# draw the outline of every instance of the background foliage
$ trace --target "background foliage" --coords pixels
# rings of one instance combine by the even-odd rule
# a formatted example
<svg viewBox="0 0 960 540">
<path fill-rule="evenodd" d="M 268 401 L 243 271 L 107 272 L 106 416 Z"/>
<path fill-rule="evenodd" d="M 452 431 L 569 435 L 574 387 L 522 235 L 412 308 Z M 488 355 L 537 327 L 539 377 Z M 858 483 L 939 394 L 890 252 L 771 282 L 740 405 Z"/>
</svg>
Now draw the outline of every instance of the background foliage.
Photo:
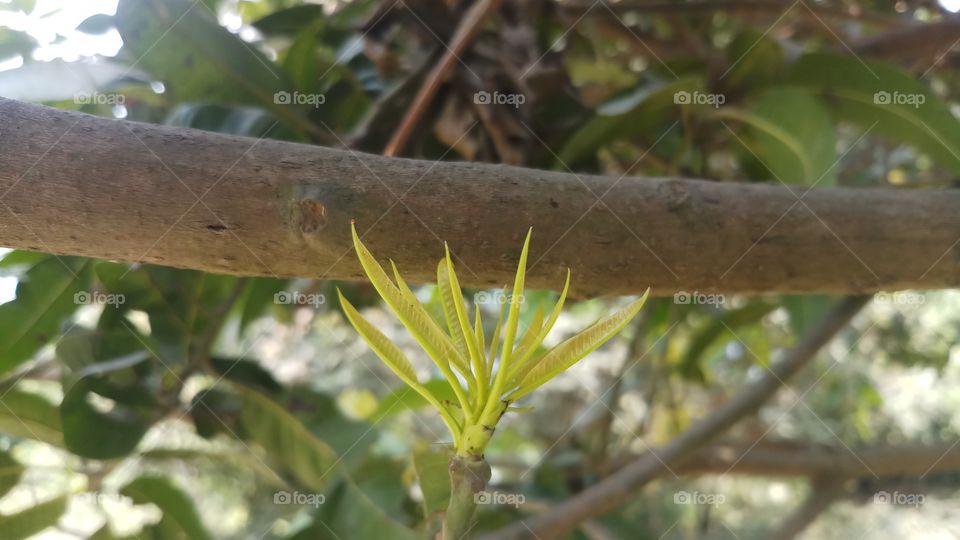
<svg viewBox="0 0 960 540">
<path fill-rule="evenodd" d="M 379 363 L 345 323 L 332 291 L 335 285 L 390 337 L 413 344 L 381 310 L 370 285 L 239 277 L 12 251 L 0 259 L 0 271 L 15 282 L 15 299 L 0 305 L 0 538 L 25 538 L 38 533 L 54 538 L 415 538 L 432 528 L 446 497 L 446 447 L 441 423 Z M 870 39 L 915 23 L 939 23 L 952 16 L 933 2 L 795 2 L 762 9 L 733 2 L 578 4 L 543 1 L 506 1 L 468 49 L 421 118 L 403 154 L 424 158 L 498 162 L 576 172 L 794 184 L 798 195 L 810 187 L 887 185 L 910 189 L 950 186 L 960 168 L 953 37 L 933 52 L 908 41 L 884 49 Z M 381 153 L 469 4 L 426 0 L 313 4 L 289 0 L 120 0 L 115 13 L 90 14 L 77 31 L 123 38 L 117 56 L 41 61 L 42 44 L 15 22 L 47 16 L 40 1 L 0 1 L 10 26 L 0 28 L 0 95 L 106 116 Z M 531 399 L 534 411 L 506 419 L 487 455 L 495 469 L 492 491 L 524 496 L 523 505 L 482 505 L 479 530 L 493 529 L 569 496 L 609 474 L 621 457 L 664 441 L 721 402 L 822 315 L 829 297 L 726 298 L 682 291 L 672 298 L 651 300 L 629 331 Z M 954 293 L 883 295 L 789 392 L 730 434 L 731 439 L 773 445 L 799 441 L 855 450 L 887 442 L 956 440 L 957 356 L 952 353 L 960 318 Z M 801 480 L 749 479 L 723 474 L 697 478 L 669 476 L 624 507 L 575 534 L 577 538 L 764 537 L 810 488 Z M 909 481 L 928 497 L 920 509 L 869 505 L 874 489 L 830 510 L 810 536 L 848 538 L 881 526 L 898 537 L 957 534 L 958 521 L 943 510 L 956 502 L 956 477 L 932 475 Z M 556 343 L 622 301 L 596 298 L 572 305 L 547 343 Z M 495 321 L 499 291 L 466 291 Z M 723 504 L 678 504 L 677 493 L 723 494 Z M 554 292 L 529 292 L 525 316 L 555 300 Z M 450 390 L 421 357 L 417 373 L 439 392 Z M 322 96 L 323 104 L 297 106 L 276 98 L 283 93 Z M 434 286 L 417 290 L 442 316 Z M 482 94 L 513 96 L 513 103 L 483 103 Z"/>
</svg>

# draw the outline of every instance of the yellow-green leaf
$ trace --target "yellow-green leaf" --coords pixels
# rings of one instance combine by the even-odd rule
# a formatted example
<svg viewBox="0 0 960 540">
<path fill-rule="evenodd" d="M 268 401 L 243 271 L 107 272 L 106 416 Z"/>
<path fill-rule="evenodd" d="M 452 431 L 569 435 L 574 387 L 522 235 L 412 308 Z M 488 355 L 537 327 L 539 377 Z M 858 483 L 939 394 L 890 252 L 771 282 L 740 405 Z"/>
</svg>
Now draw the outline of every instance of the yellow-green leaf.
<svg viewBox="0 0 960 540">
<path fill-rule="evenodd" d="M 518 365 L 527 354 L 527 352 L 536 348 L 542 341 L 537 339 L 541 332 L 544 316 L 543 308 L 539 305 L 524 333 L 523 337 L 517 346 L 513 355 L 514 361 L 514 365 Z"/>
<path fill-rule="evenodd" d="M 475 317 L 474 326 L 475 334 L 474 339 L 480 355 L 482 359 L 486 359 L 485 338 L 482 324 L 481 311 L 479 306 L 475 304 Z M 485 360 L 483 365 L 486 365 Z"/>
<path fill-rule="evenodd" d="M 595 323 L 582 332 L 570 338 L 548 352 L 536 362 L 532 362 L 524 373 L 519 374 L 519 390 L 511 396 L 512 401 L 518 399 L 561 373 L 598 348 L 622 330 L 638 313 L 649 295 L 649 288 L 643 296 L 625 308 Z"/>
<path fill-rule="evenodd" d="M 458 434 L 459 429 L 449 412 L 448 408 L 442 405 L 440 398 L 432 394 L 427 388 L 420 384 L 410 361 L 396 345 L 361 315 L 349 301 L 338 291 L 339 298 L 344 312 L 352 325 L 358 333 L 377 355 L 400 379 L 423 397 L 438 410 L 454 437 Z"/>
<path fill-rule="evenodd" d="M 372 284 L 387 304 L 430 357 L 442 368 L 459 355 L 449 338 L 441 333 L 436 325 L 420 304 L 407 296 L 392 282 L 386 273 L 370 252 L 361 242 L 355 228 L 351 226 L 354 246 L 361 264 Z"/>
<path fill-rule="evenodd" d="M 450 254 L 449 248 L 445 243 L 445 263 L 448 280 L 448 286 L 454 309 L 459 324 L 462 337 L 466 345 L 471 362 L 480 387 L 480 393 L 485 394 L 487 381 L 484 375 L 485 362 L 473 339 L 473 330 L 468 319 L 464 300 L 458 279 L 455 272 Z"/>
<path fill-rule="evenodd" d="M 505 369 L 509 364 L 512 355 L 512 351 L 519 323 L 519 311 L 523 298 L 526 264 L 532 232 L 532 227 L 528 232 L 521 254 L 513 288 L 509 299 L 510 305 L 507 319 L 501 363 L 501 369 Z"/>
<path fill-rule="evenodd" d="M 554 308 L 550 316 L 540 329 L 533 346 L 525 350 L 518 354 L 511 369 L 510 378 L 511 381 L 515 380 L 515 374 L 520 372 L 528 365 L 528 361 L 536 350 L 538 345 L 543 342 L 546 337 L 555 324 L 563 308 L 569 288 L 571 272 L 568 268 L 565 284 Z"/>
<path fill-rule="evenodd" d="M 420 308 L 426 315 L 425 323 L 431 327 L 431 331 L 446 339 L 444 332 L 437 324 L 435 320 L 423 309 L 415 295 L 402 277 L 397 267 L 392 260 L 390 262 L 398 287 L 403 295 L 407 299 L 409 303 Z M 465 345 L 463 345 L 462 354 L 453 355 L 450 359 L 455 367 L 469 380 L 471 376 L 468 363 L 466 360 L 467 356 Z M 461 345 L 454 343 L 458 351 L 461 350 Z M 452 330 L 450 335 L 455 335 Z"/>
<path fill-rule="evenodd" d="M 458 350 L 465 356 L 469 356 L 469 351 L 460 326 L 457 320 L 456 308 L 448 273 L 445 259 L 441 259 L 438 263 L 437 272 L 437 282 L 441 300 L 441 304 L 450 335 L 452 336 L 454 343 Z"/>
<path fill-rule="evenodd" d="M 501 303 L 500 306 L 498 318 L 492 335 L 487 363 L 487 370 L 488 376 L 492 375 L 493 367 L 499 349 L 500 341 L 500 335 L 506 308 L 506 304 Z"/>
<path fill-rule="evenodd" d="M 450 367 L 451 358 L 457 366 L 467 366 L 466 374 L 470 383 L 468 363 L 458 352 L 448 336 L 443 333 L 411 292 L 405 293 L 393 283 L 369 250 L 364 246 L 360 240 L 355 227 L 351 223 L 351 230 L 355 249 L 359 260 L 365 272 L 379 294 L 421 346 L 434 361 L 453 388 L 468 420 L 473 419 L 469 408 L 471 404 Z M 402 279 L 399 286 L 409 291 Z"/>
<path fill-rule="evenodd" d="M 358 333 L 383 362 L 402 380 L 409 385 L 417 384 L 418 380 L 412 365 L 409 360 L 397 346 L 359 313 L 351 303 L 338 291 L 339 299 L 344 312 L 347 318 Z"/>
</svg>

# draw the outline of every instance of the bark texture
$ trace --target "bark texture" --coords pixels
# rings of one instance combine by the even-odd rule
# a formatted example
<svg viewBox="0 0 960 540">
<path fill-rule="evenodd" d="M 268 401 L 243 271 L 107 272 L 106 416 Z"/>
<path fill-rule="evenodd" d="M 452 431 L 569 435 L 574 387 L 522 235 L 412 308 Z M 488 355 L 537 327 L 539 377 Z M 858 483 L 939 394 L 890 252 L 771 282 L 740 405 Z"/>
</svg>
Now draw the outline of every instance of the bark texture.
<svg viewBox="0 0 960 540">
<path fill-rule="evenodd" d="M 573 270 L 573 295 L 640 293 L 649 286 L 660 296 L 680 291 L 707 293 L 857 293 L 909 288 L 948 288 L 960 285 L 960 190 L 914 191 L 883 189 L 801 188 L 767 184 L 724 183 L 682 179 L 624 178 L 569 174 L 478 163 L 432 162 L 382 157 L 326 148 L 112 120 L 0 99 L 0 245 L 22 249 L 191 268 L 227 274 L 358 279 L 363 275 L 350 250 L 349 220 L 354 219 L 373 253 L 392 258 L 413 281 L 431 282 L 446 239 L 452 246 L 466 286 L 500 286 L 511 282 L 526 229 L 534 226 L 528 281 L 529 288 L 560 288 L 567 266 Z"/>
</svg>

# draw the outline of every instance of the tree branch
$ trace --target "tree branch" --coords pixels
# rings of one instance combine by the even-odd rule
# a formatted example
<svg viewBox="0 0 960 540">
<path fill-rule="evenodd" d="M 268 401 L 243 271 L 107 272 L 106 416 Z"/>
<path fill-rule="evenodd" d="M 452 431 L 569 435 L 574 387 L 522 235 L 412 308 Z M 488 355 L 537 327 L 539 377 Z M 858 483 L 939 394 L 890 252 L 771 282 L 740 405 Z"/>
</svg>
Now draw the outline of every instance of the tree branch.
<svg viewBox="0 0 960 540">
<path fill-rule="evenodd" d="M 805 336 L 763 375 L 743 388 L 727 403 L 710 415 L 702 419 L 663 446 L 649 451 L 613 475 L 547 511 L 535 517 L 510 526 L 483 538 L 487 540 L 516 540 L 530 538 L 556 538 L 575 529 L 582 521 L 602 515 L 619 507 L 633 496 L 634 492 L 673 466 L 681 467 L 684 460 L 692 457 L 700 448 L 722 434 L 742 418 L 755 411 L 777 392 L 784 382 L 810 361 L 818 350 L 833 338 L 868 301 L 863 297 L 850 297 L 841 302 Z"/>
<path fill-rule="evenodd" d="M 498 8 L 503 0 L 479 0 L 468 9 L 459 24 L 449 46 L 445 46 L 445 51 L 440 60 L 429 73 L 410 107 L 403 117 L 399 126 L 384 150 L 385 156 L 396 156 L 401 153 L 432 99 L 458 62 L 463 61 L 459 58 L 480 31 L 487 20 Z"/>
<path fill-rule="evenodd" d="M 800 445 L 730 444 L 713 444 L 683 464 L 678 470 L 686 474 L 739 474 L 775 477 L 801 477 L 867 478 L 924 475 L 960 470 L 960 445 L 944 443 L 927 445 L 911 444 L 850 449 L 843 447 L 827 447 L 819 445 Z"/>
<path fill-rule="evenodd" d="M 801 201 L 783 185 L 671 179 L 625 178 L 568 174 L 497 165 L 398 159 L 270 140 L 256 140 L 185 129 L 119 121 L 0 99 L 0 245 L 21 249 L 190 268 L 226 274 L 361 280 L 362 273 L 350 250 L 349 222 L 353 217 L 372 251 L 394 259 L 411 281 L 432 282 L 445 239 L 453 246 L 467 286 L 500 286 L 511 281 L 526 228 L 535 226 L 528 279 L 530 289 L 560 288 L 567 266 L 572 270 L 575 296 L 639 293 L 651 285 L 655 294 L 668 295 L 680 290 L 729 293 L 858 293 L 907 288 L 946 288 L 960 286 L 960 190 L 812 189 Z"/>
<path fill-rule="evenodd" d="M 842 499 L 845 494 L 843 479 L 824 477 L 816 479 L 811 487 L 811 491 L 803 503 L 784 520 L 776 530 L 770 532 L 768 538 L 772 540 L 791 540 L 795 538 L 838 500 Z"/>
</svg>

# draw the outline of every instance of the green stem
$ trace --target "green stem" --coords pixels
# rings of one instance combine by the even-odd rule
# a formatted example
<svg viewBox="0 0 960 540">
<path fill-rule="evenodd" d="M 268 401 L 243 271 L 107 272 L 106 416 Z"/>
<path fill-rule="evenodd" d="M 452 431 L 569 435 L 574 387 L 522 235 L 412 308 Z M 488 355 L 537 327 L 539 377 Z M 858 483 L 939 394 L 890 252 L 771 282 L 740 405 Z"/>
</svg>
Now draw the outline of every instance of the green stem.
<svg viewBox="0 0 960 540">
<path fill-rule="evenodd" d="M 453 456 L 450 461 L 448 466 L 451 486 L 450 500 L 444 518 L 442 532 L 442 540 L 463 540 L 469 538 L 472 527 L 476 504 L 475 495 L 485 489 L 491 475 L 490 467 L 484 460 L 469 457 Z"/>
</svg>

